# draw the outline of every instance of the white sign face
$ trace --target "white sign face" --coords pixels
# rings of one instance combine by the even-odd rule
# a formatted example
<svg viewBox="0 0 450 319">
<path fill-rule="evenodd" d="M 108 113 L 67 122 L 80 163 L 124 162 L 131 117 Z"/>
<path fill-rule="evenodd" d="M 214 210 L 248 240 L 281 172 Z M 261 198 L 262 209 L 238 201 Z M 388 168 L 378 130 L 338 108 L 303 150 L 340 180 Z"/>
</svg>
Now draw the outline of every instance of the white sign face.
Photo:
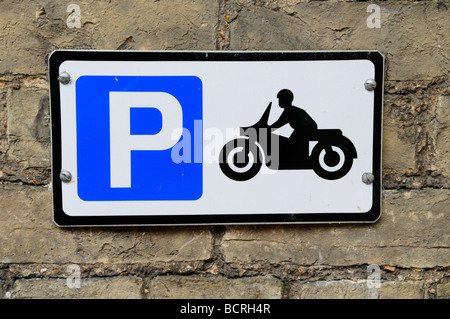
<svg viewBox="0 0 450 319">
<path fill-rule="evenodd" d="M 374 222 L 380 216 L 382 88 L 383 84 L 383 57 L 376 51 L 314 52 L 150 52 L 119 51 L 55 51 L 50 58 L 54 201 L 54 220 L 59 225 L 126 225 L 344 222 Z M 60 171 L 67 177 L 61 180 Z"/>
</svg>

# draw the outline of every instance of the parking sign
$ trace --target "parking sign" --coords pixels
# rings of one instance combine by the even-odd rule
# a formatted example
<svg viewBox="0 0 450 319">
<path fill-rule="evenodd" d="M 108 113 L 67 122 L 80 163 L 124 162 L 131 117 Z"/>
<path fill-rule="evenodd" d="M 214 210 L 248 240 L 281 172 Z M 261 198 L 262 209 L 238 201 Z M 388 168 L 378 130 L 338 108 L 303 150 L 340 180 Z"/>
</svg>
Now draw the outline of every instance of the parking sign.
<svg viewBox="0 0 450 319">
<path fill-rule="evenodd" d="M 172 159 L 172 149 L 180 139 L 196 138 L 202 140 L 202 128 L 195 130 L 195 124 L 202 125 L 202 81 L 196 76 L 110 76 L 80 76 L 75 83 L 76 99 L 76 126 L 78 195 L 83 201 L 164 200 L 198 200 L 202 194 L 202 159 L 195 164 L 191 155 L 190 161 L 178 163 Z"/>
<path fill-rule="evenodd" d="M 382 95 L 383 79 L 383 57 L 375 51 L 315 52 L 231 52 L 55 51 L 49 58 L 52 131 L 52 165 L 54 222 L 62 226 L 103 225 L 154 225 L 268 223 L 375 222 L 380 215 Z"/>
</svg>

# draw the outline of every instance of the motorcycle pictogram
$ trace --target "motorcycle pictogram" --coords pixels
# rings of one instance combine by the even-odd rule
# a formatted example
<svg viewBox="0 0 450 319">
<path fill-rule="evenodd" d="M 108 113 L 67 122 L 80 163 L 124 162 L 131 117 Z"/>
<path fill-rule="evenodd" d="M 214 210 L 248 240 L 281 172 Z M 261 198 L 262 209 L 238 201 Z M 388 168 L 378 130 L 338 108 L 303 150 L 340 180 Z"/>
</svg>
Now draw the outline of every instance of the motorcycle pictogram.
<svg viewBox="0 0 450 319">
<path fill-rule="evenodd" d="M 222 172 L 228 177 L 236 181 L 246 181 L 256 176 L 264 163 L 269 168 L 273 170 L 301 170 L 312 169 L 320 177 L 329 180 L 336 180 L 345 176 L 350 170 L 353 164 L 353 160 L 357 158 L 357 150 L 351 141 L 343 135 L 341 129 L 318 129 L 316 123 L 304 110 L 292 105 L 293 93 L 286 88 L 278 92 L 279 106 L 284 109 L 279 119 L 270 126 L 268 121 L 272 103 L 268 105 L 260 120 L 252 126 L 240 128 L 240 137 L 226 143 L 220 152 L 219 163 Z M 273 132 L 288 123 L 293 129 L 293 133 L 288 137 L 279 136 Z M 310 142 L 316 142 L 311 151 L 309 149 Z"/>
</svg>

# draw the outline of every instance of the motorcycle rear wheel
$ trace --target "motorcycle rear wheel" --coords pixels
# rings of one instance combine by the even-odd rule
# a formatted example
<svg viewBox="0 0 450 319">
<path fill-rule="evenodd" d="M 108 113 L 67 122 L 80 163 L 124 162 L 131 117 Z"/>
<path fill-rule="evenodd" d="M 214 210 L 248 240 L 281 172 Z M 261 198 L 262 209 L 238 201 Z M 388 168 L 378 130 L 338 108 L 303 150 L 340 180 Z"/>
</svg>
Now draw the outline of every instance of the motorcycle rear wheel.
<svg viewBox="0 0 450 319">
<path fill-rule="evenodd" d="M 345 145 L 331 145 L 319 142 L 312 151 L 311 158 L 313 165 L 313 169 L 316 174 L 321 177 L 328 180 L 336 180 L 341 178 L 345 176 L 350 170 L 353 164 L 353 158 L 350 153 L 348 149 Z"/>
<path fill-rule="evenodd" d="M 257 175 L 261 168 L 262 164 L 261 155 L 258 147 L 247 139 L 243 138 L 237 138 L 225 144 L 220 153 L 219 158 L 219 165 L 223 173 L 228 177 L 236 181 L 245 181 L 250 179 Z"/>
</svg>

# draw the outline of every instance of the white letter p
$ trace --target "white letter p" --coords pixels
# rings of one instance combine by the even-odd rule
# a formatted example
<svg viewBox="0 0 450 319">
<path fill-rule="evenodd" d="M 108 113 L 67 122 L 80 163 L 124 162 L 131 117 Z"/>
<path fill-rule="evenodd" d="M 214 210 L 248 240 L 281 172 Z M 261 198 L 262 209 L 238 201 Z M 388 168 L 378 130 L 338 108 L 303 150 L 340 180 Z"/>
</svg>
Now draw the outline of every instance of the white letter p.
<svg viewBox="0 0 450 319">
<path fill-rule="evenodd" d="M 164 150 L 173 147 L 181 137 L 183 125 L 182 120 L 182 109 L 180 103 L 173 95 L 163 92 L 110 92 L 110 153 L 111 175 L 111 188 L 127 188 L 131 187 L 131 150 Z M 151 135 L 132 135 L 130 127 L 130 107 L 134 108 L 143 107 L 147 108 L 152 107 L 158 109 L 162 115 L 162 128 L 157 134 Z M 178 132 L 174 137 L 173 132 Z"/>
</svg>

